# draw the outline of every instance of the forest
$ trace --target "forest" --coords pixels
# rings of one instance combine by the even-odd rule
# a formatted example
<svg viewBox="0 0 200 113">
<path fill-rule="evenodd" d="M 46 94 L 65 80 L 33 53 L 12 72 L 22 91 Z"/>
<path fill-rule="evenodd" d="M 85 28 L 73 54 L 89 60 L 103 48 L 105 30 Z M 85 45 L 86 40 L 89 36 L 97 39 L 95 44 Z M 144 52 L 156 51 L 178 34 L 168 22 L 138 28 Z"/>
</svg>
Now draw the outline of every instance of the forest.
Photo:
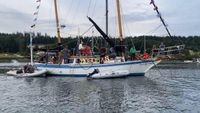
<svg viewBox="0 0 200 113">
<path fill-rule="evenodd" d="M 129 36 L 124 38 L 124 45 L 126 45 L 128 49 L 134 46 L 137 50 L 141 50 L 142 51 L 144 47 L 144 38 L 146 41 L 146 48 L 150 50 L 152 49 L 153 45 L 157 47 L 158 48 L 162 41 L 166 46 L 185 44 L 186 46 L 185 50 L 191 50 L 195 52 L 199 52 L 200 50 L 200 36 L 190 36 L 186 37 L 182 36 L 164 37 L 156 36 L 139 36 L 133 37 Z M 30 34 L 28 33 L 14 33 L 10 34 L 6 33 L 0 33 L 0 53 L 16 53 L 20 54 L 25 55 L 29 53 L 29 49 L 28 47 L 30 38 Z M 33 39 L 33 44 L 35 48 L 37 48 L 42 45 L 43 46 L 50 48 L 56 48 L 56 41 L 57 41 L 56 37 L 52 37 L 45 34 L 46 35 L 41 35 L 41 33 L 35 33 Z M 91 46 L 93 40 L 94 47 L 97 48 L 109 46 L 108 45 L 101 36 L 97 36 L 95 37 L 81 37 L 83 41 L 83 43 L 88 45 Z M 76 48 L 78 40 L 80 37 L 63 37 L 62 40 L 62 44 L 63 46 L 67 46 L 69 48 Z M 120 45 L 119 38 L 117 38 L 112 37 L 110 38 L 115 44 L 116 45 Z"/>
</svg>

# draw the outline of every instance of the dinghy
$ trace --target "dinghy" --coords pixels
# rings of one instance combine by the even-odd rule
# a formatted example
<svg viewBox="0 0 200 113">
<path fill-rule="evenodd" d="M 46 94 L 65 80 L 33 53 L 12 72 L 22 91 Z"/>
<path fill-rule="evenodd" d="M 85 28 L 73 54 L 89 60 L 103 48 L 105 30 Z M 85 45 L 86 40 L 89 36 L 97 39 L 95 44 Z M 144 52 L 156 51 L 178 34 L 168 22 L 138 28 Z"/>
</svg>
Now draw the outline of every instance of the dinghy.
<svg viewBox="0 0 200 113">
<path fill-rule="evenodd" d="M 21 72 L 23 73 L 19 73 L 18 74 L 19 70 L 11 70 L 6 73 L 8 75 L 20 77 L 35 77 L 44 76 L 46 74 L 47 70 L 36 70 L 38 69 L 34 70 L 34 71 L 35 72 L 31 73 L 26 72 L 28 73 L 25 73 Z"/>
<path fill-rule="evenodd" d="M 31 65 L 28 64 L 26 65 L 22 68 L 17 70 L 11 70 L 6 73 L 8 75 L 20 77 L 35 77 L 42 76 L 46 74 L 47 70 L 38 69 Z"/>
<path fill-rule="evenodd" d="M 128 70 L 123 70 L 115 71 L 109 72 L 111 71 L 106 72 L 102 72 L 102 73 L 98 71 L 100 70 L 96 69 L 91 73 L 89 73 L 87 77 L 90 78 L 98 79 L 113 78 L 125 77 L 129 75 L 130 74 Z"/>
</svg>

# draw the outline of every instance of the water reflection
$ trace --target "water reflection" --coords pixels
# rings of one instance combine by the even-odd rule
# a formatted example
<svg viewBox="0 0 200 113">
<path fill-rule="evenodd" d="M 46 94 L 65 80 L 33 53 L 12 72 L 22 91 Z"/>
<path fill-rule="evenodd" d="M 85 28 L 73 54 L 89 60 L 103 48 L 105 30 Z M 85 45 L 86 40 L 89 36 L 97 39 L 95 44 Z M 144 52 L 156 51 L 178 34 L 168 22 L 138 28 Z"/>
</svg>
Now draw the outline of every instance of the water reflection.
<svg viewBox="0 0 200 113">
<path fill-rule="evenodd" d="M 97 86 L 97 87 L 99 90 L 98 97 L 99 95 L 99 109 L 101 113 L 104 113 L 111 112 L 111 111 L 116 113 L 121 112 L 122 112 L 123 108 L 122 110 L 123 105 L 122 107 L 124 96 L 124 86 L 123 82 L 120 82 L 126 79 L 115 79 L 113 80 L 97 80 L 92 82 Z"/>
</svg>

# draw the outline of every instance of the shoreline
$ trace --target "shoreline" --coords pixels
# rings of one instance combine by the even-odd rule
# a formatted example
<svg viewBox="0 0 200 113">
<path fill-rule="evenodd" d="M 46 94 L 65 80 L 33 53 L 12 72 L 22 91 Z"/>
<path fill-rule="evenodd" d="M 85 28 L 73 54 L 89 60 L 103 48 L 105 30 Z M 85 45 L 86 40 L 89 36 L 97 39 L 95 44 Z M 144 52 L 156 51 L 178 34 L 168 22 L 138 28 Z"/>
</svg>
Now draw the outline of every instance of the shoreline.
<svg viewBox="0 0 200 113">
<path fill-rule="evenodd" d="M 27 56 L 23 56 L 19 54 L 13 53 L 14 54 L 10 53 L 0 53 L 0 60 L 6 60 L 19 59 L 26 59 L 29 57 Z"/>
</svg>

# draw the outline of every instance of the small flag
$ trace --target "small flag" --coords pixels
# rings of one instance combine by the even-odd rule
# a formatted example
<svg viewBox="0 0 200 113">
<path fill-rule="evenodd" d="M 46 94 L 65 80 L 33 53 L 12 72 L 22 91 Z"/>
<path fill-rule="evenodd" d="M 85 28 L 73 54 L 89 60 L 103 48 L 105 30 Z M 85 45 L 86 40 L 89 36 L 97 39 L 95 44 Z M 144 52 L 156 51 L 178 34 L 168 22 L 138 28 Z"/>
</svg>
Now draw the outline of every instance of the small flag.
<svg viewBox="0 0 200 113">
<path fill-rule="evenodd" d="M 40 5 L 39 5 L 35 8 L 38 9 L 39 9 Z"/>
<path fill-rule="evenodd" d="M 37 18 L 36 18 L 32 21 L 37 21 Z"/>
<path fill-rule="evenodd" d="M 34 12 L 34 15 L 37 15 L 38 13 L 39 12 Z"/>
</svg>

